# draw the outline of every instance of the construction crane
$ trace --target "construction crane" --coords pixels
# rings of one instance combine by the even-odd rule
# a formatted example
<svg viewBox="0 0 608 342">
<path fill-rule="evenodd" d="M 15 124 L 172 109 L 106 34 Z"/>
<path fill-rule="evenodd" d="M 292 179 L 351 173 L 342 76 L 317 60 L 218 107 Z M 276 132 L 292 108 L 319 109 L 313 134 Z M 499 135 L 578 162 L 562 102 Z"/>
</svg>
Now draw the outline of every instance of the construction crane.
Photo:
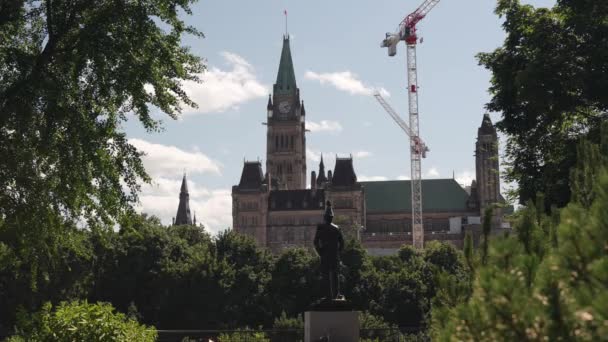
<svg viewBox="0 0 608 342">
<path fill-rule="evenodd" d="M 425 0 L 415 11 L 405 17 L 398 27 L 396 33 L 387 33 L 385 39 L 381 42 L 381 47 L 388 49 L 388 55 L 392 57 L 396 55 L 397 49 L 397 44 L 401 41 L 406 41 L 407 51 L 408 87 L 409 107 L 409 126 L 411 161 L 411 192 L 412 214 L 412 226 L 413 246 L 418 249 L 422 249 L 424 245 L 424 234 L 422 212 L 422 192 L 421 169 L 421 159 L 424 154 L 419 136 L 418 86 L 417 75 L 416 46 L 418 42 L 417 29 L 416 25 L 438 4 L 440 0 Z"/>
<path fill-rule="evenodd" d="M 381 95 L 380 91 L 376 91 L 373 95 L 385 110 L 403 131 L 405 132 L 409 139 L 415 139 L 413 146 L 414 146 L 412 153 L 421 154 L 422 158 L 426 158 L 426 153 L 430 151 L 428 147 L 424 141 L 420 138 L 416 137 L 408 125 L 401 117 L 388 103 Z"/>
</svg>

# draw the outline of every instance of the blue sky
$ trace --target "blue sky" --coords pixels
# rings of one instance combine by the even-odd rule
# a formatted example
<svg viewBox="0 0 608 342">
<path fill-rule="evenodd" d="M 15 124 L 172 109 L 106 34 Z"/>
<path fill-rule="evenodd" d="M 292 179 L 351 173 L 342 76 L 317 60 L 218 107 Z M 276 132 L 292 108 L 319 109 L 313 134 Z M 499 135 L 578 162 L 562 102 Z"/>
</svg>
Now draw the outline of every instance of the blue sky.
<svg viewBox="0 0 608 342">
<path fill-rule="evenodd" d="M 325 152 L 326 167 L 333 168 L 335 153 L 341 156 L 354 155 L 357 175 L 362 180 L 409 178 L 409 151 L 406 137 L 369 93 L 373 87 L 382 87 L 391 94 L 387 99 L 400 114 L 407 115 L 405 45 L 399 45 L 397 57 L 390 57 L 379 45 L 386 32 L 392 32 L 403 18 L 420 4 L 421 0 L 399 1 L 290 1 L 284 0 L 246 1 L 201 1 L 192 7 L 193 15 L 184 19 L 206 34 L 204 39 L 189 37 L 184 40 L 194 53 L 207 59 L 208 71 L 202 75 L 203 84 L 186 84 L 186 88 L 199 106 L 198 110 L 186 110 L 177 122 L 162 116 L 165 130 L 160 133 L 147 134 L 136 122 L 126 122 L 125 128 L 134 145 L 148 154 L 143 161 L 155 181 L 152 186 L 145 186 L 140 198 L 142 210 L 158 216 L 168 225 L 177 210 L 179 186 L 184 168 L 188 174 L 192 208 L 210 232 L 216 232 L 231 226 L 230 187 L 238 182 L 244 160 L 265 159 L 265 117 L 267 97 L 275 80 L 285 26 L 283 10 L 288 10 L 288 25 L 297 82 L 306 107 L 309 132 L 307 138 L 308 172 L 318 168 L 318 153 Z M 425 40 L 418 48 L 420 99 L 420 131 L 431 151 L 423 162 L 423 178 L 450 178 L 454 172 L 457 180 L 468 183 L 474 176 L 474 151 L 475 136 L 488 100 L 489 72 L 477 65 L 475 54 L 499 47 L 504 38 L 500 19 L 493 13 L 495 2 L 490 0 L 443 1 L 438 4 L 419 26 L 419 35 Z M 552 6 L 556 0 L 530 0 L 525 2 L 537 6 Z M 494 121 L 500 118 L 500 113 L 490 113 Z"/>
</svg>

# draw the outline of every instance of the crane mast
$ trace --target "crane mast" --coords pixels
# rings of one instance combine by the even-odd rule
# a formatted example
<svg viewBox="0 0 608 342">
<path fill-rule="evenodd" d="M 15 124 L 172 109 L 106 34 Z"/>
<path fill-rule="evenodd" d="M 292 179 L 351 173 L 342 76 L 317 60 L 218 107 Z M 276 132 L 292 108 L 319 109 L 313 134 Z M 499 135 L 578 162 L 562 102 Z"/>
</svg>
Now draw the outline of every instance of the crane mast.
<svg viewBox="0 0 608 342">
<path fill-rule="evenodd" d="M 424 235 L 422 211 L 422 191 L 421 168 L 421 160 L 424 149 L 420 149 L 419 124 L 417 68 L 417 64 L 416 47 L 418 40 L 416 25 L 427 15 L 440 0 L 425 0 L 416 10 L 404 18 L 395 33 L 387 33 L 380 47 L 387 47 L 389 56 L 396 56 L 396 45 L 402 40 L 406 42 L 407 50 L 407 59 L 409 115 L 411 171 L 412 234 L 413 238 L 412 241 L 414 248 L 421 249 L 424 247 Z"/>
</svg>

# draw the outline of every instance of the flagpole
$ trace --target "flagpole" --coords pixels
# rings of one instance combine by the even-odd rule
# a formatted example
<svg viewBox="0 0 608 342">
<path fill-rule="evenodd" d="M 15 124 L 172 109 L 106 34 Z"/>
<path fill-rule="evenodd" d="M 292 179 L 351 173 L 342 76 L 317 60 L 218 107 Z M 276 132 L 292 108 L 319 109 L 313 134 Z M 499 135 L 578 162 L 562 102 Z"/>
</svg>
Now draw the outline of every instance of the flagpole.
<svg viewBox="0 0 608 342">
<path fill-rule="evenodd" d="M 289 37 L 288 30 L 287 12 L 287 10 L 284 10 L 285 22 L 285 29 L 286 37 Z"/>
</svg>

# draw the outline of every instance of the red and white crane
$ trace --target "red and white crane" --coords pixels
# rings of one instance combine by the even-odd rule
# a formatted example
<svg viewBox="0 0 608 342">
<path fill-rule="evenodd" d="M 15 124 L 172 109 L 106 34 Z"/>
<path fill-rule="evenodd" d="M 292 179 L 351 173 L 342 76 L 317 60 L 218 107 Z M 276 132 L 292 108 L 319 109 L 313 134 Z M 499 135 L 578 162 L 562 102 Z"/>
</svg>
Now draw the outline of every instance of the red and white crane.
<svg viewBox="0 0 608 342">
<path fill-rule="evenodd" d="M 407 51 L 408 87 L 409 105 L 409 126 L 411 165 L 411 192 L 412 214 L 412 226 L 413 246 L 418 249 L 422 249 L 424 245 L 424 234 L 422 212 L 422 192 L 421 169 L 421 160 L 424 156 L 426 152 L 422 145 L 422 141 L 419 136 L 418 84 L 417 77 L 416 46 L 418 42 L 417 29 L 416 25 L 438 4 L 440 0 L 425 0 L 416 10 L 404 18 L 395 33 L 387 33 L 385 38 L 382 42 L 381 47 L 387 47 L 389 56 L 395 56 L 397 51 L 397 44 L 401 41 L 406 41 Z M 382 97 L 375 96 L 380 101 Z"/>
</svg>

